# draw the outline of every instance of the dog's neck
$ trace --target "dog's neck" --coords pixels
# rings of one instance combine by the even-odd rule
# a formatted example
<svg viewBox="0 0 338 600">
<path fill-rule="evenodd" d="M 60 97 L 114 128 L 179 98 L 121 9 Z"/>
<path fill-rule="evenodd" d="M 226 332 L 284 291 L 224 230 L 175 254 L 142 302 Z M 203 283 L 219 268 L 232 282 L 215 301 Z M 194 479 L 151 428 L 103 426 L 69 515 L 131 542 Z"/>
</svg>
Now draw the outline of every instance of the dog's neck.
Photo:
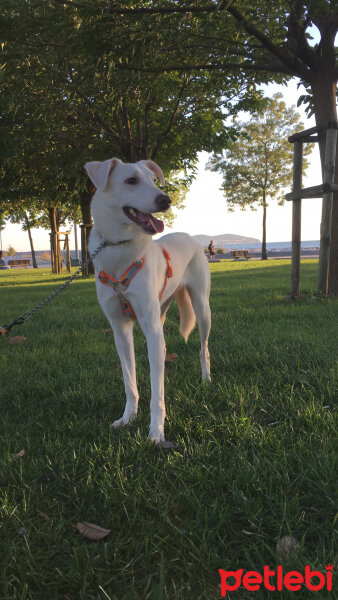
<svg viewBox="0 0 338 600">
<path fill-rule="evenodd" d="M 149 244 L 153 243 L 151 237 L 143 240 L 138 237 L 127 240 L 118 240 L 113 242 L 104 238 L 99 232 L 93 229 L 89 243 L 91 252 L 94 252 L 103 241 L 104 245 L 103 251 L 95 258 L 95 267 L 98 271 L 102 270 L 106 273 L 118 279 L 134 261 L 144 257 L 149 248 Z"/>
<path fill-rule="evenodd" d="M 105 246 L 117 251 L 120 250 L 124 252 L 133 249 L 144 248 L 148 247 L 149 241 L 150 243 L 153 237 L 138 231 L 132 226 L 126 226 L 117 228 L 113 226 L 112 227 L 102 226 L 96 221 L 94 221 L 94 226 L 92 234 L 98 244 L 104 242 Z"/>
<path fill-rule="evenodd" d="M 105 240 L 103 241 L 104 245 L 104 247 L 111 247 L 118 246 L 132 242 L 132 240 L 130 239 L 128 240 L 122 240 L 117 242 L 105 241 Z"/>
</svg>

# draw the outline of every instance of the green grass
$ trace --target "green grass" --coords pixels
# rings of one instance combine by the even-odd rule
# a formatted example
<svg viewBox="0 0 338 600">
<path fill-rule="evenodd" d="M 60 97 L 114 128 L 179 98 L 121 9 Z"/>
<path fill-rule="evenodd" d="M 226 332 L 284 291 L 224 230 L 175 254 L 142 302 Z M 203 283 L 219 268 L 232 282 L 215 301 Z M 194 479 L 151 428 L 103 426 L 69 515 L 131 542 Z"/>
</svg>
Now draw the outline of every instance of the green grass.
<svg viewBox="0 0 338 600">
<path fill-rule="evenodd" d="M 150 389 L 146 345 L 138 326 L 134 329 L 140 400 L 139 416 L 131 426 L 114 432 L 109 424 L 123 413 L 124 391 L 119 362 L 111 334 L 103 331 L 109 326 L 98 305 L 93 279 L 76 281 L 28 323 L 13 330 L 12 335 L 26 335 L 27 342 L 10 346 L 7 337 L 1 339 L 0 566 L 0 600 L 93 600 L 192 600 L 220 598 L 219 568 L 262 571 L 265 563 L 273 567 L 282 561 L 275 555 L 276 544 L 283 535 L 294 535 L 301 547 L 284 568 L 303 571 L 306 564 L 325 572 L 326 563 L 337 564 L 336 512 L 337 446 L 335 401 L 337 396 L 337 301 L 315 298 L 317 262 L 302 262 L 302 289 L 307 298 L 296 302 L 284 299 L 290 287 L 290 265 L 286 260 L 240 263 L 225 261 L 212 265 L 211 305 L 213 322 L 210 344 L 213 382 L 208 386 L 200 382 L 198 332 L 194 331 L 187 346 L 178 334 L 177 307 L 171 307 L 165 326 L 168 352 L 177 352 L 179 360 L 166 366 L 166 438 L 178 444 L 175 452 L 158 451 L 147 441 Z M 1 323 L 8 323 L 48 295 L 66 278 L 41 270 L 0 271 Z M 289 598 L 308 599 L 314 595 L 305 588 L 298 592 L 247 592 L 243 588 L 226 596 L 232 600 Z M 98 543 L 84 539 L 73 526 L 79 521 L 88 521 L 112 530 L 110 535 Z M 14 461 L 10 455 L 25 450 L 23 458 Z M 335 592 L 323 592 L 321 598 L 336 598 Z M 24 527 L 28 536 L 20 537 L 17 532 Z M 49 515 L 48 521 L 37 510 Z"/>
</svg>

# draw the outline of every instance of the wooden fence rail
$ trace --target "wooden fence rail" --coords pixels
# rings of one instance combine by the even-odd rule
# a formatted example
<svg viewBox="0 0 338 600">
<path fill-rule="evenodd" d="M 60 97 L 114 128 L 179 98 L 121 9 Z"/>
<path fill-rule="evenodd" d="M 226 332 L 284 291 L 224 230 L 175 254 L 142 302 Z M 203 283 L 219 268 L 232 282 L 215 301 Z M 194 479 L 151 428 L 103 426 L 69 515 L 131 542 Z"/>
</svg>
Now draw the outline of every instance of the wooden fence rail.
<svg viewBox="0 0 338 600">
<path fill-rule="evenodd" d="M 338 185 L 334 184 L 338 126 L 336 122 L 331 122 L 327 128 L 314 127 L 295 134 L 289 137 L 289 142 L 294 143 L 293 180 L 293 188 L 291 193 L 286 194 L 286 199 L 293 202 L 292 221 L 292 254 L 291 277 L 291 297 L 296 298 L 300 296 L 300 260 L 301 238 L 301 199 L 323 197 L 320 239 L 320 250 L 318 274 L 318 293 L 327 295 L 328 289 L 329 259 L 330 251 L 333 193 L 338 191 Z M 313 136 L 317 133 L 326 135 L 325 157 L 322 184 L 302 189 L 302 176 L 303 144 L 319 140 L 319 136 Z"/>
</svg>

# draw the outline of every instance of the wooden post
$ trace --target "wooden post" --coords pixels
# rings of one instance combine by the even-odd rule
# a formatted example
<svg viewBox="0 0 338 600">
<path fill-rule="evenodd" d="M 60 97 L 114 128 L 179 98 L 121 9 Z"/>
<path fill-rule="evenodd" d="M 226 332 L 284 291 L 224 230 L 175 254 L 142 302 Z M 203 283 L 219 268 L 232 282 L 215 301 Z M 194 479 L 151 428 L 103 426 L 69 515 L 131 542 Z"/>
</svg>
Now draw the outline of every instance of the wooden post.
<svg viewBox="0 0 338 600">
<path fill-rule="evenodd" d="M 78 242 L 77 229 L 77 225 L 74 221 L 74 230 L 75 244 L 76 258 L 77 260 L 79 259 Z"/>
<path fill-rule="evenodd" d="M 89 258 L 88 243 L 89 234 L 94 224 L 80 224 L 81 232 L 81 261 L 82 267 L 88 258 Z M 95 272 L 90 268 L 91 264 L 82 270 L 82 276 L 87 277 L 90 273 Z"/>
<path fill-rule="evenodd" d="M 299 192 L 299 197 L 293 200 L 292 207 L 292 252 L 291 275 L 291 297 L 296 298 L 300 296 L 300 265 L 301 243 L 301 201 L 302 175 L 303 145 L 302 141 L 294 141 L 294 148 L 293 173 L 293 193 L 296 194 Z"/>
<path fill-rule="evenodd" d="M 67 255 L 67 269 L 69 273 L 71 270 L 70 250 L 69 241 L 69 232 L 65 232 L 65 248 Z"/>
<path fill-rule="evenodd" d="M 52 273 L 54 273 L 53 264 L 53 248 L 52 237 L 52 233 L 48 234 L 50 235 L 50 245 L 51 257 L 51 261 Z"/>
<path fill-rule="evenodd" d="M 51 255 L 51 259 L 52 273 L 55 274 L 59 273 L 58 263 L 57 256 L 57 244 L 56 233 L 52 232 L 50 235 Z"/>
<path fill-rule="evenodd" d="M 321 230 L 318 281 L 318 293 L 327 295 L 328 291 L 329 261 L 330 255 L 331 231 L 333 194 L 333 190 L 323 194 Z M 323 178 L 323 184 L 334 184 L 337 137 L 337 129 L 328 129 L 326 135 L 325 160 Z"/>
<path fill-rule="evenodd" d="M 84 268 L 84 264 L 87 258 L 87 248 L 86 233 L 86 229 L 85 225 L 81 224 L 80 226 L 81 232 L 81 262 L 83 270 L 82 271 L 82 276 L 84 277 L 88 276 L 88 273 L 86 268 Z"/>
<path fill-rule="evenodd" d="M 57 273 L 61 273 L 63 269 L 62 257 L 60 240 L 60 236 L 59 232 L 56 232 L 56 236 L 57 252 Z"/>
<path fill-rule="evenodd" d="M 69 237 L 69 232 L 60 232 L 50 232 L 50 238 L 51 256 L 52 270 L 53 274 L 61 273 L 63 269 L 61 249 L 60 243 L 63 241 L 64 245 L 63 249 L 67 251 L 67 268 L 70 273 L 71 262 L 70 260 Z M 60 237 L 61 235 L 65 235 L 64 241 Z"/>
</svg>

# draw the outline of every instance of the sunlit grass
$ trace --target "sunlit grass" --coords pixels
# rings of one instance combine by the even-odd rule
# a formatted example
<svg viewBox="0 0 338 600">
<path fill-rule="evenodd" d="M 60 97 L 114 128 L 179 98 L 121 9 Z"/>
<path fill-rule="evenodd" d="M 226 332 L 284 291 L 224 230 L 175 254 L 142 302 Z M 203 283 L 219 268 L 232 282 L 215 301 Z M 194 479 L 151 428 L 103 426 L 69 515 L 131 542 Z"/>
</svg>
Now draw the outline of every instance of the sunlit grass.
<svg viewBox="0 0 338 600">
<path fill-rule="evenodd" d="M 302 288 L 306 298 L 296 303 L 285 299 L 290 287 L 290 265 L 289 261 L 224 262 L 212 264 L 212 331 L 210 339 L 212 382 L 208 387 L 200 382 L 198 332 L 194 331 L 187 346 L 179 336 L 176 306 L 171 308 L 165 325 L 167 350 L 179 354 L 178 362 L 166 364 L 167 438 L 177 444 L 176 452 L 157 451 L 147 440 L 150 390 L 146 343 L 138 326 L 134 327 L 140 401 L 140 414 L 131 426 L 115 432 L 109 424 L 123 412 L 124 390 L 119 362 L 108 324 L 97 303 L 94 280 L 79 279 L 47 307 L 11 334 L 27 336 L 25 343 L 10 346 L 7 337 L 1 339 L 0 570 L 0 599 L 92 599 L 213 600 L 220 597 L 219 568 L 262 571 L 264 564 L 275 565 L 281 561 L 274 552 L 280 536 L 293 535 L 301 545 L 288 568 L 303 570 L 306 563 L 324 571 L 326 563 L 337 564 L 335 552 L 337 456 L 336 418 L 337 376 L 337 302 L 315 298 L 317 262 L 305 261 L 302 265 Z M 52 292 L 67 276 L 52 276 L 48 270 L 1 271 L 1 323 L 8 323 Z M 111 529 L 110 536 L 94 543 L 83 538 L 73 526 L 82 519 Z M 231 594 L 231 600 L 253 598 L 243 589 Z M 274 592 L 261 591 L 257 597 L 275 599 Z M 302 589 L 296 598 L 309 599 L 309 590 Z M 11 454 L 24 450 L 24 457 L 13 460 Z M 28 532 L 24 538 L 17 534 L 22 527 Z"/>
</svg>

